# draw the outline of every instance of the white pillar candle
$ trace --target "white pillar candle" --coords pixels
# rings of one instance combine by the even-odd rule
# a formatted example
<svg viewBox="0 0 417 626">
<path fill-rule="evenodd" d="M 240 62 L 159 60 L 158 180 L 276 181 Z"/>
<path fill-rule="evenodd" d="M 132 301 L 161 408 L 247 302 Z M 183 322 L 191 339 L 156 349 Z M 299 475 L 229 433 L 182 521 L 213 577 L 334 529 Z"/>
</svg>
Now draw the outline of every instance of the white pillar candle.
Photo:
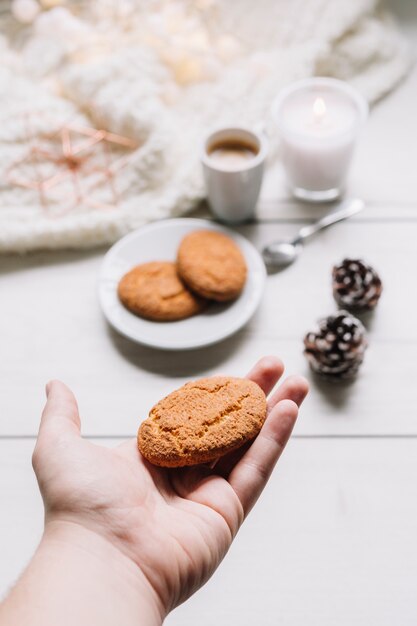
<svg viewBox="0 0 417 626">
<path fill-rule="evenodd" d="M 361 95 L 349 85 L 339 80 L 327 78 L 312 78 L 292 84 L 281 92 L 273 105 L 273 116 L 279 128 L 282 150 L 282 161 L 294 196 L 307 200 L 314 201 L 332 200 L 342 193 L 355 143 L 360 129 L 367 116 L 368 105 Z"/>
</svg>

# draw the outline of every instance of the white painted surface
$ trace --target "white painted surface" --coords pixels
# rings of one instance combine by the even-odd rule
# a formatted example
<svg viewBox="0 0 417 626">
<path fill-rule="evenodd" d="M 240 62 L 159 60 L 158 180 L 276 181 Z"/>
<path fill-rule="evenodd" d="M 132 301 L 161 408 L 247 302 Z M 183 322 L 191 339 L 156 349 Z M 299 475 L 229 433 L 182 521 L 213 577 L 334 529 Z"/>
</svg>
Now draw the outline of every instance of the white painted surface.
<svg viewBox="0 0 417 626">
<path fill-rule="evenodd" d="M 234 338 L 208 349 L 175 355 L 138 347 L 109 330 L 100 313 L 96 297 L 96 279 L 103 252 L 48 254 L 0 259 L 0 495 L 0 591 L 5 592 L 29 558 L 40 535 L 42 523 L 41 503 L 29 461 L 43 401 L 43 384 L 51 377 L 60 377 L 71 385 L 79 398 L 85 434 L 117 437 L 134 434 L 139 421 L 160 396 L 193 376 L 218 372 L 240 375 L 263 353 L 282 355 L 289 371 L 308 374 L 302 352 L 302 337 L 318 317 L 334 310 L 330 287 L 330 267 L 345 255 L 361 255 L 376 265 L 386 286 L 381 302 L 369 324 L 370 345 L 359 380 L 349 388 L 314 383 L 297 427 L 296 435 L 266 493 L 244 527 L 219 572 L 201 592 L 168 619 L 169 626 L 218 625 L 355 626 L 410 626 L 417 623 L 415 592 L 417 576 L 417 507 L 415 483 L 417 458 L 417 419 L 415 384 L 417 377 L 417 328 L 415 324 L 417 251 L 417 117 L 416 113 L 417 75 L 416 69 L 406 83 L 374 109 L 353 165 L 349 191 L 364 196 L 369 209 L 349 222 L 339 224 L 309 244 L 298 263 L 286 271 L 269 277 L 263 306 L 250 325 Z M 267 177 L 259 212 L 262 223 L 240 229 L 258 248 L 273 238 L 290 236 L 307 220 L 320 215 L 323 209 L 297 205 L 287 197 L 278 170 Z M 414 39 L 417 31 L 417 4 L 404 1 L 395 5 Z"/>
</svg>

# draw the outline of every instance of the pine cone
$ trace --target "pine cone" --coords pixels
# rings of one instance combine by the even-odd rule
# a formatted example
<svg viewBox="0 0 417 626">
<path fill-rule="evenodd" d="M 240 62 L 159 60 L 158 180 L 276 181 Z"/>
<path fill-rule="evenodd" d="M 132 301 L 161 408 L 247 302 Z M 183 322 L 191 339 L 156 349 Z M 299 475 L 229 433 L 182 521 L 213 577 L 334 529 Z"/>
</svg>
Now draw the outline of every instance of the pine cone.
<svg viewBox="0 0 417 626">
<path fill-rule="evenodd" d="M 361 322 L 344 310 L 319 321 L 319 328 L 317 332 L 309 332 L 305 337 L 304 342 L 305 348 L 304 352 L 313 371 L 325 378 L 334 381 L 350 379 L 356 375 L 363 360 L 365 351 L 367 347 L 366 331 Z"/>
<path fill-rule="evenodd" d="M 338 305 L 349 310 L 370 310 L 374 309 L 380 297 L 382 290 L 382 283 L 380 277 L 374 269 L 361 260 L 351 259 L 344 259 L 340 265 L 333 267 L 332 275 L 333 281 L 333 294 Z"/>
</svg>

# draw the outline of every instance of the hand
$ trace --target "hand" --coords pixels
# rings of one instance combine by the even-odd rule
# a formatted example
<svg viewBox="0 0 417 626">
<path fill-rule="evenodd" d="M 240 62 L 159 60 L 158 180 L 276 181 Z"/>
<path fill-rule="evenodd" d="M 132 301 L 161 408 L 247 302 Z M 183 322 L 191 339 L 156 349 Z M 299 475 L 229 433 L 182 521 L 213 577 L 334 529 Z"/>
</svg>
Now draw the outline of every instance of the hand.
<svg viewBox="0 0 417 626">
<path fill-rule="evenodd" d="M 289 377 L 269 398 L 267 419 L 259 435 L 252 444 L 223 458 L 211 470 L 207 465 L 171 470 L 152 466 L 139 453 L 135 438 L 112 449 L 94 444 L 80 437 L 80 419 L 75 397 L 63 383 L 55 380 L 47 385 L 47 401 L 42 417 L 33 463 L 45 506 L 46 529 L 61 524 L 84 528 L 107 541 L 138 567 L 165 614 L 192 594 L 212 575 L 226 553 L 240 526 L 259 496 L 288 440 L 297 417 L 298 408 L 309 390 L 306 381 L 299 377 Z M 268 394 L 282 374 L 283 364 L 272 356 L 260 360 L 248 376 Z"/>
</svg>

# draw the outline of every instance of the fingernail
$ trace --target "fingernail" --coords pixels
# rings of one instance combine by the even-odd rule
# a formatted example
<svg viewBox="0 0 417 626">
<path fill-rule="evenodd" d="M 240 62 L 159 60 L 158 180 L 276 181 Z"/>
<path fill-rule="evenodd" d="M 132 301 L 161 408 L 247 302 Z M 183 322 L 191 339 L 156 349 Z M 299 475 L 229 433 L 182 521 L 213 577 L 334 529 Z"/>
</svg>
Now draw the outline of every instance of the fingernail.
<svg viewBox="0 0 417 626">
<path fill-rule="evenodd" d="M 48 398 L 50 390 L 51 383 L 49 382 L 48 382 L 45 387 L 45 389 L 46 397 Z"/>
</svg>

